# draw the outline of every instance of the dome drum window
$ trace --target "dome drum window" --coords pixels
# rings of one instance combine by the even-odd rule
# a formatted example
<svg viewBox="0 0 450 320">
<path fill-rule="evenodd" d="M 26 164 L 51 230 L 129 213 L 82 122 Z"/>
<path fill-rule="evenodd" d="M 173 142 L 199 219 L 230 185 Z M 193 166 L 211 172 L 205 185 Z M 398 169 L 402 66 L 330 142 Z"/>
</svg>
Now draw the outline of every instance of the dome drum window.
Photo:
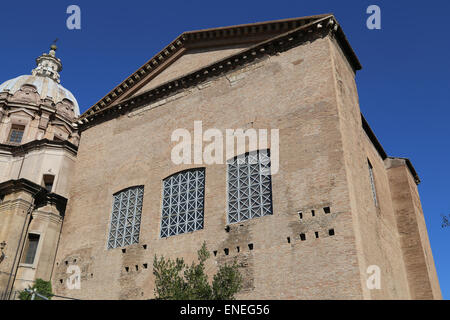
<svg viewBox="0 0 450 320">
<path fill-rule="evenodd" d="M 9 143 L 14 144 L 20 144 L 22 141 L 25 129 L 25 126 L 21 125 L 15 125 L 15 124 L 11 126 L 10 134 L 8 140 Z"/>
</svg>

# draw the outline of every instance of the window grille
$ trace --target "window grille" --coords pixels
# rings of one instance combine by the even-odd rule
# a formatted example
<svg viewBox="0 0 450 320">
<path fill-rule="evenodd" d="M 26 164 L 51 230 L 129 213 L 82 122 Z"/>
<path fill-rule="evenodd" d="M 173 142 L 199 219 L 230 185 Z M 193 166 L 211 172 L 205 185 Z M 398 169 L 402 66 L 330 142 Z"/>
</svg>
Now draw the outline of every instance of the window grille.
<svg viewBox="0 0 450 320">
<path fill-rule="evenodd" d="M 269 150 L 260 150 L 236 157 L 228 161 L 228 223 L 230 224 L 272 214 L 272 196 L 270 166 L 270 155 Z"/>
<path fill-rule="evenodd" d="M 113 197 L 113 205 L 108 243 L 108 249 L 126 246 L 139 242 L 139 238 L 144 189 L 143 185 L 142 186 L 132 187 L 117 193 Z"/>
<path fill-rule="evenodd" d="M 204 206 L 205 172 L 205 168 L 200 168 L 179 172 L 167 178 L 163 181 L 163 196 L 162 209 L 161 230 L 160 237 L 163 238 L 203 229 L 204 221 Z"/>
<path fill-rule="evenodd" d="M 378 202 L 377 197 L 375 184 L 374 179 L 373 168 L 369 160 L 368 163 L 369 173 L 371 186 L 373 198 L 375 206 L 378 207 Z"/>
</svg>

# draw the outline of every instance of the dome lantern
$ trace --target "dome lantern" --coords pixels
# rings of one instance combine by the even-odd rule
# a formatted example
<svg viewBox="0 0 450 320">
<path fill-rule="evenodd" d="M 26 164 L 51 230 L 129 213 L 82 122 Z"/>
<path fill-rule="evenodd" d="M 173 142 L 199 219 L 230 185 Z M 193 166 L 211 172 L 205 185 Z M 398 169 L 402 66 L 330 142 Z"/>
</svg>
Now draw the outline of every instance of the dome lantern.
<svg viewBox="0 0 450 320">
<path fill-rule="evenodd" d="M 55 53 L 57 49 L 56 45 L 53 44 L 50 49 L 49 53 L 44 53 L 39 57 L 36 60 L 37 67 L 32 70 L 32 76 L 37 76 L 48 77 L 60 84 L 60 77 L 59 72 L 62 71 L 62 64 L 60 59 L 56 57 Z"/>
<path fill-rule="evenodd" d="M 15 96 L 26 85 L 30 85 L 34 87 L 42 102 L 47 101 L 51 101 L 61 111 L 72 113 L 76 117 L 80 115 L 79 105 L 72 93 L 60 84 L 60 73 L 62 70 L 62 63 L 60 59 L 56 57 L 56 52 L 57 48 L 55 44 L 52 44 L 48 53 L 44 53 L 36 59 L 37 68 L 33 69 L 31 75 L 22 75 L 4 82 L 0 84 L 0 96 L 6 93 L 9 96 Z M 71 105 L 67 106 L 67 100 L 70 101 Z M 39 102 L 33 101 L 34 105 Z"/>
</svg>

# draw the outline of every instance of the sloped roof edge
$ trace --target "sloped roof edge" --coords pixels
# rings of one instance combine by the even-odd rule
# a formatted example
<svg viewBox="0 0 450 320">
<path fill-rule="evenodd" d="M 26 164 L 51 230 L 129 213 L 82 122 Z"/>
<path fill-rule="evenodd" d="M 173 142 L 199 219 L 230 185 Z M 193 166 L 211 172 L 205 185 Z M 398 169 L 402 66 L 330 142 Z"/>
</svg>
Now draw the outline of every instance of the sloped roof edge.
<svg viewBox="0 0 450 320">
<path fill-rule="evenodd" d="M 104 109 L 117 101 L 122 101 L 129 97 L 129 93 L 136 90 L 136 85 L 143 82 L 144 79 L 151 76 L 155 72 L 160 72 L 171 63 L 171 58 L 175 57 L 191 46 L 195 43 L 198 47 L 201 44 L 207 45 L 213 38 L 228 39 L 233 43 L 239 36 L 267 32 L 279 31 L 278 34 L 259 42 L 267 41 L 315 22 L 331 18 L 336 22 L 336 32 L 337 38 L 355 70 L 361 70 L 361 65 L 356 55 L 350 45 L 342 29 L 337 22 L 333 14 L 323 14 L 312 16 L 286 19 L 223 27 L 184 32 L 149 60 L 135 72 L 117 86 L 95 104 L 82 114 L 79 119 L 83 119 L 99 111 Z"/>
<path fill-rule="evenodd" d="M 361 112 L 362 125 L 363 129 L 367 135 L 382 159 L 382 160 L 389 159 L 400 159 L 405 161 L 406 165 L 413 177 L 417 185 L 421 182 L 420 178 L 411 162 L 408 158 L 394 157 L 388 156 L 381 144 L 375 135 L 362 113 Z"/>
</svg>

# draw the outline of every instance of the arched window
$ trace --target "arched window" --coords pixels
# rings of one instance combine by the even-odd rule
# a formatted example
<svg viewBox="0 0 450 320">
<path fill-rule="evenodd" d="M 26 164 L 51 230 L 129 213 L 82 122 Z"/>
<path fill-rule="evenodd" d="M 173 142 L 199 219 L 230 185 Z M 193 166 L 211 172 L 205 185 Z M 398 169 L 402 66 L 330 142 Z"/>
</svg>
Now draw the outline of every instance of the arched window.
<svg viewBox="0 0 450 320">
<path fill-rule="evenodd" d="M 272 197 L 270 167 L 270 154 L 269 150 L 258 150 L 238 156 L 232 159 L 227 161 L 228 177 L 228 223 L 230 224 L 272 214 Z"/>
<path fill-rule="evenodd" d="M 126 246 L 139 242 L 139 238 L 141 219 L 144 189 L 143 185 L 142 186 L 131 187 L 114 194 L 110 228 L 108 240 L 108 249 Z"/>
<path fill-rule="evenodd" d="M 205 168 L 196 168 L 177 173 L 163 180 L 163 192 L 162 207 L 161 228 L 160 237 L 163 238 L 175 235 L 191 232 L 202 229 L 204 224 L 204 204 L 205 182 Z"/>
</svg>

